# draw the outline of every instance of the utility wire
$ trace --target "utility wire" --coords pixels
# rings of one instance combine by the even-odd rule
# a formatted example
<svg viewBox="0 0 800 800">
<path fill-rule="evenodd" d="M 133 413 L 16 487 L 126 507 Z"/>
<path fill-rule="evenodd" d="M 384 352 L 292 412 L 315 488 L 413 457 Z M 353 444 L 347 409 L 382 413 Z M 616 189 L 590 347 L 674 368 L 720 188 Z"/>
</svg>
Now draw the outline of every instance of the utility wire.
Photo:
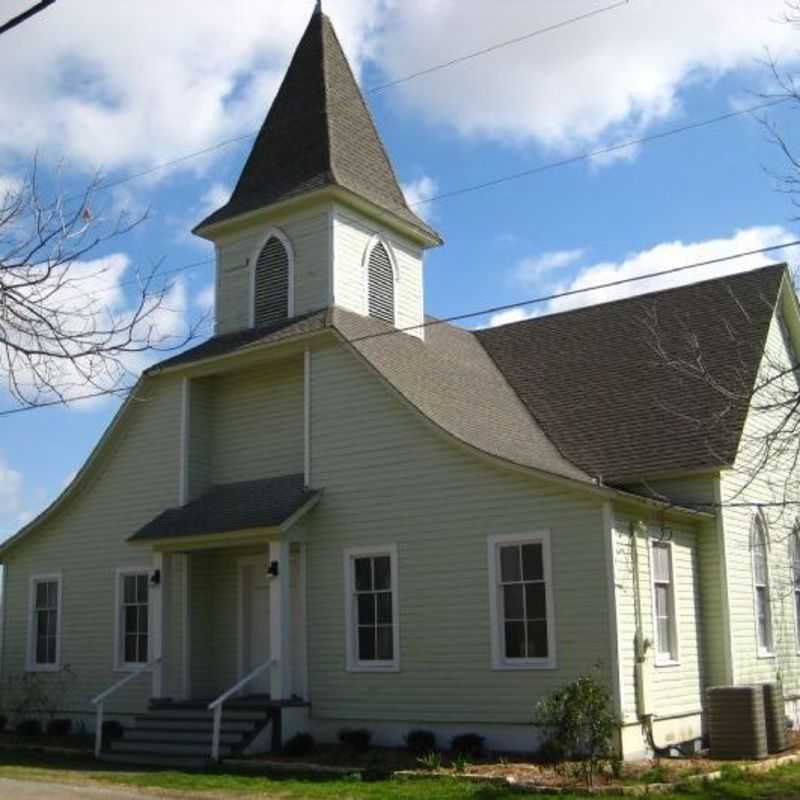
<svg viewBox="0 0 800 800">
<path fill-rule="evenodd" d="M 746 257 L 800 246 L 800 239 L 793 241 L 757 249 L 730 254 L 726 256 L 608 282 L 546 295 L 501 306 L 496 306 L 446 318 L 430 320 L 419 325 L 393 329 L 375 334 L 371 334 L 347 340 L 350 344 L 448 323 L 477 317 L 506 310 L 538 304 L 561 298 L 579 295 L 602 289 L 610 288 L 677 273 L 705 266 L 713 265 Z M 120 394 L 131 391 L 133 387 L 123 387 L 98 392 L 73 398 L 67 401 L 55 400 L 35 405 L 9 409 L 0 412 L 0 418 L 39 409 L 102 396 Z"/>
<path fill-rule="evenodd" d="M 4 34 L 21 24 L 35 15 L 43 11 L 56 2 L 56 0 L 43 0 L 26 10 L 0 26 L 0 35 Z"/>
<path fill-rule="evenodd" d="M 617 9 L 630 4 L 631 0 L 619 0 L 611 4 L 530 32 L 516 38 L 500 42 L 404 76 L 392 81 L 370 87 L 364 90 L 364 95 L 368 96 L 384 92 L 395 87 L 499 50 L 569 26 Z M 155 165 L 149 168 L 133 174 L 101 183 L 96 187 L 96 191 L 112 188 L 175 166 L 197 157 L 202 156 L 255 137 L 259 132 L 255 130 L 236 137 L 221 141 L 210 146 Z M 282 123 L 285 124 L 320 114 L 321 110 L 315 109 L 287 117 Z M 330 104 L 331 108 L 361 100 L 360 95 L 343 98 Z"/>
</svg>

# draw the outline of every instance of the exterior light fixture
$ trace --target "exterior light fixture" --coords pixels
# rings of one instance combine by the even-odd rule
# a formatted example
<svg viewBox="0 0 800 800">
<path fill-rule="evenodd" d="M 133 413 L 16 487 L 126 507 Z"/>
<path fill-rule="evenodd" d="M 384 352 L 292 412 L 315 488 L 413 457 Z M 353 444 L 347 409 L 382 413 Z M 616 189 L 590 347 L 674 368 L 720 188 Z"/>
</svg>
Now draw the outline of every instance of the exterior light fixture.
<svg viewBox="0 0 800 800">
<path fill-rule="evenodd" d="M 156 569 L 151 573 L 150 578 L 150 584 L 155 587 L 159 586 L 161 582 L 161 569 Z"/>
<path fill-rule="evenodd" d="M 277 577 L 279 573 L 279 566 L 278 561 L 271 561 L 267 569 L 267 574 L 271 577 Z"/>
</svg>

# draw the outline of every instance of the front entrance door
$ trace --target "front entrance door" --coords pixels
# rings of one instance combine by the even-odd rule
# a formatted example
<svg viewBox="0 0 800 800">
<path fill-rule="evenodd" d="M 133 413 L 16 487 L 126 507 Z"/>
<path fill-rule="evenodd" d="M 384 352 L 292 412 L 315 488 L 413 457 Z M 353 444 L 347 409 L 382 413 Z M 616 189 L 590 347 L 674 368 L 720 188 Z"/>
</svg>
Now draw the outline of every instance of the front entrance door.
<svg viewBox="0 0 800 800">
<path fill-rule="evenodd" d="M 240 601 L 241 605 L 240 626 L 240 677 L 244 677 L 254 669 L 268 660 L 270 649 L 270 627 L 269 578 L 267 574 L 268 556 L 266 555 L 240 560 Z M 270 671 L 266 670 L 252 681 L 244 690 L 243 694 L 268 694 L 270 690 Z"/>
</svg>

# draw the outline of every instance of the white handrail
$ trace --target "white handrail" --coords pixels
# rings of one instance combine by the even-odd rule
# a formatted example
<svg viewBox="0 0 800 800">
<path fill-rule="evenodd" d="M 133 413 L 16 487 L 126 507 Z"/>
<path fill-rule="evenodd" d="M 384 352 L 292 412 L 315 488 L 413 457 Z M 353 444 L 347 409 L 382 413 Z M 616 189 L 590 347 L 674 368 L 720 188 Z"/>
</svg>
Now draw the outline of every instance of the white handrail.
<svg viewBox="0 0 800 800">
<path fill-rule="evenodd" d="M 95 731 L 95 757 L 99 757 L 102 747 L 102 732 L 104 708 L 105 700 L 123 686 L 142 674 L 150 671 L 151 668 L 161 662 L 161 657 L 157 657 L 146 664 L 134 670 L 109 688 L 96 697 L 91 700 L 92 704 L 97 706 Z"/>
<path fill-rule="evenodd" d="M 208 709 L 214 712 L 213 722 L 211 756 L 212 761 L 219 762 L 219 756 L 223 704 L 231 697 L 236 694 L 254 679 L 265 671 L 278 663 L 276 659 L 271 658 L 256 668 L 243 678 L 234 686 L 215 699 L 208 705 Z"/>
</svg>

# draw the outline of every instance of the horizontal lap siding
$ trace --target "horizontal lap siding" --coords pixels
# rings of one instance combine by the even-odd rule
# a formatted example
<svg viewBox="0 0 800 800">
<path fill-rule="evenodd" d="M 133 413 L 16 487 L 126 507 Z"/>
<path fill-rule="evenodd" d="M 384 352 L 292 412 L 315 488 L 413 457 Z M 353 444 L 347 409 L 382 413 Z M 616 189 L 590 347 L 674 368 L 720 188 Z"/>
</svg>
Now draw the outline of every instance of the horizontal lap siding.
<svg viewBox="0 0 800 800">
<path fill-rule="evenodd" d="M 188 478 L 188 500 L 195 499 L 207 489 L 211 480 L 212 464 L 213 394 L 213 378 L 190 380 L 189 427 L 189 434 L 187 460 Z"/>
<path fill-rule="evenodd" d="M 326 307 L 329 303 L 329 271 L 330 216 L 327 210 L 317 209 L 291 218 L 276 218 L 268 224 L 227 240 L 218 246 L 218 269 L 217 326 L 218 333 L 224 333 L 250 326 L 251 307 L 251 265 L 258 255 L 257 251 L 269 228 L 278 227 L 290 241 L 295 255 L 294 270 L 294 312 L 299 315 Z"/>
<path fill-rule="evenodd" d="M 337 346 L 315 351 L 312 360 L 312 483 L 325 490 L 321 503 L 308 519 L 310 692 L 315 716 L 334 718 L 529 723 L 536 700 L 610 654 L 602 509 L 596 500 L 490 466 L 435 432 L 397 399 L 353 354 Z M 490 647 L 487 537 L 493 534 L 532 532 L 546 528 L 552 532 L 558 670 L 494 671 L 490 668 Z M 391 544 L 398 547 L 401 672 L 386 674 L 346 673 L 345 651 L 343 551 L 349 546 Z"/>
<path fill-rule="evenodd" d="M 395 309 L 395 325 L 399 328 L 407 328 L 423 323 L 423 303 L 422 254 L 419 249 L 373 222 L 351 210 L 337 207 L 334 225 L 335 303 L 341 307 L 363 315 L 367 315 L 367 278 L 365 258 L 366 252 L 372 238 L 377 232 L 381 232 L 390 244 L 397 263 L 399 278 L 394 285 Z M 416 335 L 424 335 L 421 330 L 410 332 Z"/>
<path fill-rule="evenodd" d="M 679 662 L 678 666 L 659 666 L 653 668 L 653 708 L 656 715 L 662 717 L 698 711 L 702 703 L 703 676 L 700 573 L 697 543 L 698 535 L 693 529 L 669 521 L 667 525 L 671 533 L 674 583 L 678 632 Z M 615 517 L 615 564 L 617 595 L 623 715 L 626 720 L 636 719 L 635 649 L 636 607 L 631 525 L 637 525 L 638 517 L 618 512 Z M 654 643 L 655 638 L 650 557 L 650 538 L 640 534 L 638 540 L 639 572 L 639 592 L 644 637 Z M 657 536 L 660 529 L 650 527 L 650 537 Z M 651 648 L 647 654 L 652 665 L 655 653 Z"/>
<path fill-rule="evenodd" d="M 797 516 L 796 506 L 782 507 L 784 500 L 797 501 L 797 472 L 791 462 L 794 455 L 793 447 L 782 458 L 772 454 L 766 467 L 761 467 L 764 436 L 775 430 L 785 409 L 768 412 L 753 408 L 748 416 L 734 469 L 723 472 L 721 490 L 729 581 L 732 588 L 730 597 L 735 683 L 774 680 L 780 670 L 788 694 L 800 693 L 800 663 L 792 603 L 789 538 Z M 765 507 L 769 538 L 769 575 L 776 658 L 759 658 L 757 645 L 750 535 L 753 512 L 758 503 L 779 505 Z M 769 379 L 780 366 L 787 367 L 797 361 L 782 333 L 778 316 L 772 322 L 767 341 L 767 351 L 757 384 Z M 784 400 L 783 390 L 794 393 L 798 387 L 796 379 L 789 373 L 773 390 L 756 393 L 754 405 L 766 405 Z M 733 504 L 752 503 L 750 507 L 738 507 Z"/>
<path fill-rule="evenodd" d="M 142 525 L 178 500 L 178 447 L 180 431 L 181 381 L 164 378 L 145 382 L 137 398 L 133 399 L 101 458 L 79 489 L 79 493 L 8 556 L 7 624 L 3 662 L 3 678 L 20 674 L 24 668 L 28 621 L 28 587 L 31 574 L 61 571 L 63 578 L 63 620 L 62 661 L 76 674 L 76 681 L 68 681 L 69 690 L 64 704 L 68 710 L 90 710 L 89 699 L 120 679 L 120 673 L 114 673 L 115 569 L 126 566 L 153 566 L 152 553 L 129 545 L 125 540 Z M 116 711 L 139 710 L 152 693 L 150 677 L 142 677 L 120 691 L 109 706 Z"/>
<path fill-rule="evenodd" d="M 300 357 L 284 361 L 266 363 L 256 369 L 222 376 L 216 379 L 213 393 L 211 446 L 212 458 L 212 481 L 218 484 L 280 476 L 302 472 L 304 467 L 304 413 L 303 408 L 304 386 L 303 361 Z"/>
</svg>

